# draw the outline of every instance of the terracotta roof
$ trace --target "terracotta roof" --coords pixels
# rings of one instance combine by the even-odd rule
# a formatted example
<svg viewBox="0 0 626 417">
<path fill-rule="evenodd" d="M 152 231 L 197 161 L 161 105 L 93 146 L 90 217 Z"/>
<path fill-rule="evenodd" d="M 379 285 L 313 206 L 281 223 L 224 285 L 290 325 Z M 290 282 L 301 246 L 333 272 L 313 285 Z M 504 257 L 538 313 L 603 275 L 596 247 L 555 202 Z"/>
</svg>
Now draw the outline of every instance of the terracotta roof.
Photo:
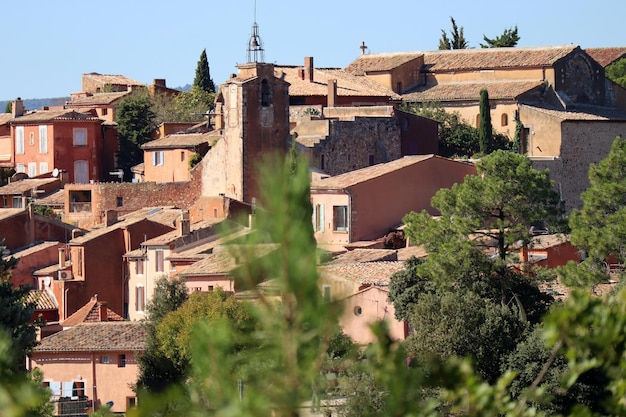
<svg viewBox="0 0 626 417">
<path fill-rule="evenodd" d="M 244 260 L 251 256 L 257 258 L 267 255 L 276 249 L 277 244 L 265 244 L 263 245 L 255 245 L 254 249 L 247 246 L 233 245 L 213 253 L 207 255 L 201 260 L 184 269 L 180 274 L 182 276 L 190 276 L 224 274 L 229 274 L 235 268 L 241 264 L 240 259 Z"/>
<path fill-rule="evenodd" d="M 225 236 L 222 236 L 218 234 L 216 239 L 205 239 L 203 243 L 185 246 L 176 249 L 166 258 L 169 260 L 199 260 L 204 259 L 207 255 L 212 254 L 216 248 L 228 242 L 248 234 L 252 230 L 245 228 Z"/>
<path fill-rule="evenodd" d="M 31 255 L 40 251 L 47 249 L 51 247 L 59 246 L 59 242 L 55 241 L 49 241 L 45 242 L 42 242 L 14 252 L 12 252 L 10 256 L 16 258 L 20 258 Z M 7 257 L 2 257 L 5 258 Z"/>
<path fill-rule="evenodd" d="M 542 85 L 543 81 L 538 80 L 532 81 L 499 81 L 478 83 L 473 82 L 444 83 L 433 85 L 428 85 L 418 86 L 406 92 L 401 98 L 405 101 L 415 101 L 419 102 L 436 101 L 450 101 L 467 100 L 478 101 L 480 97 L 480 90 L 487 89 L 490 100 L 499 99 L 513 99 L 526 92 Z"/>
<path fill-rule="evenodd" d="M 82 113 L 74 110 L 64 109 L 62 110 L 45 110 L 32 112 L 22 116 L 17 117 L 11 120 L 11 124 L 34 123 L 41 122 L 64 121 L 68 120 L 73 121 L 87 121 L 91 122 L 95 121 L 102 122 L 102 120 L 88 113 Z"/>
<path fill-rule="evenodd" d="M 10 195 L 21 194 L 25 192 L 29 192 L 41 186 L 60 181 L 56 178 L 48 178 L 44 179 L 26 179 L 18 181 L 12 182 L 4 186 L 0 187 L 0 195 Z"/>
<path fill-rule="evenodd" d="M 128 90 L 123 92 L 96 93 L 82 97 L 78 97 L 66 103 L 66 106 L 70 107 L 75 106 L 103 105 L 109 105 L 119 100 L 124 97 L 130 93 Z"/>
<path fill-rule="evenodd" d="M 0 220 L 3 220 L 14 216 L 24 212 L 26 210 L 22 208 L 0 208 Z"/>
<path fill-rule="evenodd" d="M 325 265 L 346 263 L 365 262 L 392 261 L 397 261 L 397 251 L 392 249 L 355 249 L 336 256 L 332 261 Z"/>
<path fill-rule="evenodd" d="M 114 312 L 105 305 L 107 304 L 97 300 L 97 296 L 92 297 L 90 301 L 62 322 L 62 326 L 66 327 L 75 326 L 82 323 L 90 323 L 101 322 L 100 310 L 103 308 L 106 309 L 106 321 L 124 321 L 124 318 Z"/>
<path fill-rule="evenodd" d="M 319 267 L 321 276 L 332 277 L 336 277 L 342 279 L 346 279 L 361 285 L 375 285 L 384 286 L 388 285 L 391 276 L 395 273 L 404 269 L 404 262 L 400 261 L 383 261 L 379 262 L 366 262 L 340 263 L 329 265 Z"/>
<path fill-rule="evenodd" d="M 424 247 L 422 245 L 418 246 L 409 246 L 398 250 L 398 260 L 405 261 L 414 256 L 417 258 L 426 258 L 428 255 Z"/>
<path fill-rule="evenodd" d="M 204 143 L 210 143 L 212 139 L 216 139 L 220 137 L 218 132 L 213 131 L 209 133 L 191 133 L 171 134 L 159 139 L 154 140 L 146 143 L 141 146 L 142 149 L 156 149 L 169 148 L 174 149 L 187 148 L 191 148 Z"/>
<path fill-rule="evenodd" d="M 122 85 L 133 85 L 140 86 L 145 85 L 123 75 L 101 74 L 93 72 L 92 73 L 82 74 L 83 78 L 88 78 L 94 81 L 105 84 Z"/>
<path fill-rule="evenodd" d="M 375 165 L 338 175 L 326 178 L 312 182 L 311 187 L 312 193 L 316 190 L 333 189 L 344 189 L 352 186 L 387 174 L 427 160 L 435 158 L 452 163 L 459 163 L 466 164 L 467 162 L 456 161 L 431 154 L 427 155 L 414 155 L 408 156 L 392 161 Z"/>
<path fill-rule="evenodd" d="M 354 61 L 345 68 L 346 71 L 355 75 L 365 75 L 374 72 L 388 71 L 401 65 L 416 59 L 425 54 L 422 52 L 404 52 L 402 53 L 391 53 L 369 54 L 361 55 Z"/>
<path fill-rule="evenodd" d="M 448 50 L 427 52 L 424 53 L 424 64 L 426 69 L 431 72 L 439 72 L 481 70 L 511 68 L 531 68 L 551 66 L 575 50 L 580 48 L 576 45 L 569 45 L 565 46 L 541 47 L 524 48 L 520 47 L 504 48 L 489 48 Z"/>
<path fill-rule="evenodd" d="M 158 246 L 167 245 L 178 242 L 177 246 L 194 243 L 213 236 L 217 239 L 219 232 L 215 226 L 223 222 L 224 218 L 211 218 L 198 222 L 194 223 L 190 225 L 190 234 L 181 237 L 179 230 L 177 229 L 142 242 L 142 246 Z"/>
<path fill-rule="evenodd" d="M 576 107 L 569 110 L 561 110 L 541 108 L 528 105 L 520 105 L 534 110 L 563 120 L 574 121 L 580 120 L 591 121 L 622 121 L 626 120 L 626 113 L 616 108 L 611 108 L 596 106 L 577 105 Z"/>
<path fill-rule="evenodd" d="M 0 125 L 6 124 L 7 123 L 13 118 L 12 113 L 0 113 Z"/>
<path fill-rule="evenodd" d="M 32 352 L 66 352 L 89 351 L 141 351 L 145 350 L 146 342 L 146 334 L 144 324 L 140 322 L 134 322 L 126 321 L 124 322 L 113 322 L 85 323 L 57 333 L 42 339 L 39 345 L 34 348 Z"/>
<path fill-rule="evenodd" d="M 544 249 L 554 247 L 570 241 L 569 235 L 561 234 L 549 234 L 543 235 L 534 236 L 531 241 L 531 245 L 528 246 L 532 249 Z"/>
<path fill-rule="evenodd" d="M 591 56 L 594 60 L 604 67 L 605 67 L 617 60 L 624 57 L 626 54 L 626 47 L 603 47 L 601 48 L 584 48 L 585 52 Z"/>
<path fill-rule="evenodd" d="M 65 202 L 64 197 L 64 189 L 59 189 L 44 197 L 38 198 L 36 200 L 36 205 L 53 206 L 63 206 Z"/>
<path fill-rule="evenodd" d="M 384 87 L 364 77 L 356 76 L 340 69 L 325 69 L 313 68 L 313 81 L 304 80 L 300 77 L 299 72 L 304 67 L 276 66 L 275 71 L 276 75 L 279 76 L 284 73 L 286 81 L 290 83 L 289 92 L 290 96 L 328 96 L 328 82 L 333 79 L 337 80 L 337 96 L 362 96 L 379 97 L 385 100 L 391 99 L 396 100 L 401 98 L 391 90 Z"/>
<path fill-rule="evenodd" d="M 36 306 L 36 310 L 57 310 L 58 306 L 56 301 L 53 295 L 49 293 L 45 290 L 31 290 L 26 299 L 27 303 L 34 302 Z"/>
</svg>

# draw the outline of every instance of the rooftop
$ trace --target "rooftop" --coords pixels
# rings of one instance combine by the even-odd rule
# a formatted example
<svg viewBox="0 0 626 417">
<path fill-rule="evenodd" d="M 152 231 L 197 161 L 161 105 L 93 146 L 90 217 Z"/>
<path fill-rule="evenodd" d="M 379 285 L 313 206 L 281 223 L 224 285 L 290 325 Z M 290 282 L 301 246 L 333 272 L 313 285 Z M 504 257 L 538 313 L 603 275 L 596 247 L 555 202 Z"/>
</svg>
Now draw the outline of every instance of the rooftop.
<svg viewBox="0 0 626 417">
<path fill-rule="evenodd" d="M 378 262 L 364 262 L 342 263 L 335 263 L 319 267 L 321 276 L 332 277 L 352 281 L 360 285 L 370 285 L 387 286 L 392 275 L 404 269 L 404 262 L 400 261 L 382 261 Z"/>
<path fill-rule="evenodd" d="M 168 148 L 172 149 L 191 148 L 204 143 L 208 143 L 221 137 L 215 130 L 207 133 L 183 133 L 171 134 L 159 139 L 154 140 L 146 143 L 141 146 L 142 149 L 159 149 Z"/>
<path fill-rule="evenodd" d="M 102 122 L 102 120 L 94 116 L 90 113 L 83 113 L 68 109 L 63 109 L 61 110 L 46 110 L 34 111 L 18 117 L 11 119 L 11 123 L 15 124 L 48 122 L 59 121 L 75 121 L 98 122 Z"/>
<path fill-rule="evenodd" d="M 487 89 L 490 100 L 505 99 L 513 99 L 526 92 L 542 85 L 543 81 L 539 80 L 532 81 L 494 81 L 478 83 L 476 82 L 458 82 L 442 83 L 434 85 L 424 85 L 413 88 L 402 95 L 403 101 L 416 101 L 420 102 L 435 101 L 441 101 L 478 100 L 480 96 L 480 90 Z"/>
<path fill-rule="evenodd" d="M 140 322 L 121 321 L 123 322 L 110 322 L 84 323 L 44 338 L 41 340 L 40 344 L 33 349 L 33 353 L 44 352 L 68 352 L 91 351 L 141 351 L 145 350 L 146 344 L 146 335 L 144 324 Z"/>
<path fill-rule="evenodd" d="M 0 187 L 0 195 L 12 195 L 21 194 L 25 192 L 29 192 L 38 188 L 38 187 L 56 182 L 61 182 L 56 178 L 46 178 L 40 179 L 36 178 L 30 179 L 31 178 L 18 181 L 12 182 L 4 186 Z"/>
<path fill-rule="evenodd" d="M 604 47 L 602 48 L 586 48 L 585 51 L 597 62 L 604 67 L 609 65 L 617 60 L 626 56 L 626 47 Z"/>
<path fill-rule="evenodd" d="M 105 302 L 98 301 L 96 294 L 90 301 L 63 321 L 61 324 L 65 327 L 75 326 L 82 323 L 91 323 L 107 321 L 124 321 L 124 318 L 119 315 L 107 307 Z M 106 320 L 102 320 L 101 309 L 106 309 L 105 314 Z"/>
</svg>

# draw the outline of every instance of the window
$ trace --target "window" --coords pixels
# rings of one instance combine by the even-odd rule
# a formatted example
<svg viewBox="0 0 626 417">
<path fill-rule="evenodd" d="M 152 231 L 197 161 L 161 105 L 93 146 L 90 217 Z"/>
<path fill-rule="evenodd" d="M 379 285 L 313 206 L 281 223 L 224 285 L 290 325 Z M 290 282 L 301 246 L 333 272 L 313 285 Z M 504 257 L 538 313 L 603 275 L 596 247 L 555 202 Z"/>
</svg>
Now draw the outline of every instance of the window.
<svg viewBox="0 0 626 417">
<path fill-rule="evenodd" d="M 213 217 L 218 217 L 218 210 L 217 208 L 213 208 Z"/>
<path fill-rule="evenodd" d="M 402 93 L 402 82 L 397 82 L 396 91 L 398 94 Z"/>
<path fill-rule="evenodd" d="M 88 174 L 89 168 L 88 161 L 84 160 L 74 161 L 74 182 L 84 184 L 89 182 L 88 180 L 89 176 Z"/>
<path fill-rule="evenodd" d="M 109 356 L 101 356 L 101 363 L 106 364 L 110 363 L 110 361 Z"/>
<path fill-rule="evenodd" d="M 324 232 L 324 205 L 319 204 L 315 204 L 317 205 L 314 205 L 314 231 Z"/>
<path fill-rule="evenodd" d="M 144 273 L 144 260 L 142 259 L 138 259 L 136 262 L 135 267 L 135 271 L 137 275 L 143 275 Z"/>
<path fill-rule="evenodd" d="M 362 308 L 359 306 L 355 306 L 353 311 L 356 316 L 360 316 L 362 313 Z"/>
<path fill-rule="evenodd" d="M 117 197 L 116 199 L 116 203 L 117 207 L 122 207 L 123 205 L 123 197 Z"/>
<path fill-rule="evenodd" d="M 29 137 L 29 142 L 31 146 L 34 146 L 34 132 L 30 132 Z"/>
<path fill-rule="evenodd" d="M 155 268 L 156 272 L 163 272 L 164 270 L 164 254 L 162 250 L 156 250 L 155 257 Z"/>
<path fill-rule="evenodd" d="M 329 285 L 324 285 L 323 288 L 323 300 L 326 302 L 330 302 L 331 300 L 331 286 Z"/>
<path fill-rule="evenodd" d="M 107 108 L 103 108 L 101 111 L 101 113 L 103 116 L 108 114 L 108 110 Z"/>
<path fill-rule="evenodd" d="M 80 247 L 78 248 L 77 249 L 77 275 L 82 276 L 83 272 L 83 249 L 84 248 Z"/>
<path fill-rule="evenodd" d="M 185 152 L 183 151 L 182 150 L 180 154 L 181 156 L 181 162 L 185 160 Z"/>
<path fill-rule="evenodd" d="M 271 105 L 271 101 L 270 89 L 268 81 L 264 79 L 261 84 L 261 103 L 262 107 L 266 107 Z"/>
<path fill-rule="evenodd" d="M 508 124 L 508 115 L 505 113 L 504 112 L 501 116 L 501 126 L 507 126 Z"/>
<path fill-rule="evenodd" d="M 31 162 L 29 163 L 28 164 L 28 174 L 30 178 L 37 176 L 37 163 L 35 162 Z"/>
<path fill-rule="evenodd" d="M 21 163 L 17 163 L 19 164 L 16 164 L 16 172 L 21 173 L 25 173 L 26 171 L 25 164 Z"/>
<path fill-rule="evenodd" d="M 136 304 L 135 302 L 136 307 L 136 311 L 140 312 L 144 311 L 145 303 L 145 293 L 144 288 L 141 284 L 136 287 L 136 295 Z"/>
<path fill-rule="evenodd" d="M 375 164 L 375 159 L 374 155 L 369 155 L 369 166 L 371 166 Z"/>
<path fill-rule="evenodd" d="M 208 287 L 208 291 L 210 292 L 214 291 L 214 287 L 213 285 L 209 285 Z"/>
<path fill-rule="evenodd" d="M 72 393 L 72 397 L 81 397 L 85 396 L 84 381 L 75 381 L 73 382 Z"/>
<path fill-rule="evenodd" d="M 201 292 L 202 288 L 200 287 L 194 287 L 193 286 L 192 291 L 197 292 Z"/>
<path fill-rule="evenodd" d="M 162 151 L 156 151 L 152 152 L 152 165 L 155 166 L 162 166 L 164 163 L 164 152 Z"/>
<path fill-rule="evenodd" d="M 39 173 L 40 175 L 49 172 L 48 163 L 46 162 L 40 162 L 39 167 Z"/>
<path fill-rule="evenodd" d="M 81 128 L 75 128 L 73 131 L 73 145 L 76 146 L 87 146 L 87 129 Z"/>
<path fill-rule="evenodd" d="M 131 408 L 136 407 L 137 403 L 137 398 L 135 397 L 126 397 L 127 405 L 127 409 Z"/>
<path fill-rule="evenodd" d="M 333 206 L 333 231 L 348 231 L 348 215 L 347 206 Z"/>
<path fill-rule="evenodd" d="M 16 138 L 16 142 L 15 146 L 16 154 L 24 154 L 25 150 L 24 137 L 24 127 L 22 126 L 17 126 L 15 132 Z"/>
<path fill-rule="evenodd" d="M 320 167 L 323 171 L 325 168 L 325 157 L 323 153 L 320 157 Z"/>
<path fill-rule="evenodd" d="M 44 154 L 48 153 L 47 125 L 42 125 L 40 126 L 39 127 L 39 153 Z"/>
<path fill-rule="evenodd" d="M 125 354 L 122 354 L 118 355 L 118 367 L 122 367 L 120 368 L 126 367 L 126 356 Z"/>
<path fill-rule="evenodd" d="M 15 208 L 23 208 L 22 199 L 22 197 L 13 197 L 12 202 L 12 207 Z"/>
</svg>

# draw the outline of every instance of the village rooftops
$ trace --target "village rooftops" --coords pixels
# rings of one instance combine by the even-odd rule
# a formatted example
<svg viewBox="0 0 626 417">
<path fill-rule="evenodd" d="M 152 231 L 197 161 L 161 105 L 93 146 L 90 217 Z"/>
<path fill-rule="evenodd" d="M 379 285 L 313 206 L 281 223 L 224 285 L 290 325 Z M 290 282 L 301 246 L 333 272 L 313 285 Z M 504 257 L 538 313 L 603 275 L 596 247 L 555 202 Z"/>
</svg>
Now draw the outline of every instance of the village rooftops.
<svg viewBox="0 0 626 417">
<path fill-rule="evenodd" d="M 477 82 L 446 82 L 433 85 L 420 85 L 408 90 L 402 97 L 404 101 L 427 102 L 452 101 L 461 101 L 468 100 L 475 101 L 479 99 L 481 90 L 488 90 L 489 100 L 509 99 L 513 99 L 528 91 L 543 85 L 544 81 L 539 80 L 529 81 L 511 81 L 497 80 L 499 81 Z"/>
<path fill-rule="evenodd" d="M 405 52 L 401 53 L 389 53 L 367 54 L 360 56 L 345 68 L 346 72 L 359 76 L 379 72 L 389 71 L 404 64 L 408 63 L 420 57 L 424 57 L 424 52 Z"/>
<path fill-rule="evenodd" d="M 401 271 L 405 268 L 404 262 L 400 261 L 382 261 L 378 262 L 364 262 L 342 263 L 334 263 L 329 265 L 321 266 L 319 269 L 321 276 L 333 277 L 350 281 L 358 284 L 361 286 L 369 285 L 388 286 L 391 276 L 395 273 Z"/>
<path fill-rule="evenodd" d="M 74 98 L 65 105 L 70 107 L 75 106 L 80 107 L 84 106 L 105 105 L 110 105 L 121 99 L 131 93 L 128 91 L 121 92 L 114 92 L 100 93 L 88 94 L 84 96 Z"/>
<path fill-rule="evenodd" d="M 75 122 L 79 121 L 90 122 L 103 122 L 103 120 L 90 113 L 84 113 L 75 111 L 75 110 L 64 109 L 62 110 L 48 110 L 34 111 L 18 117 L 11 119 L 12 124 L 36 123 L 62 121 L 70 121 Z"/>
<path fill-rule="evenodd" d="M 585 48 L 584 50 L 597 62 L 604 67 L 605 67 L 618 60 L 626 56 L 626 47 L 602 47 L 600 48 Z"/>
<path fill-rule="evenodd" d="M 30 179 L 26 179 L 12 182 L 4 186 L 0 187 L 0 195 L 14 195 L 18 194 L 29 193 L 33 190 L 35 190 L 39 187 L 57 182 L 59 182 L 59 179 L 55 178 Z"/>
<path fill-rule="evenodd" d="M 143 86 L 145 85 L 128 77 L 121 75 L 105 74 L 101 74 L 94 72 L 88 73 L 82 75 L 83 79 L 87 79 L 91 81 L 99 83 L 103 85 L 109 84 L 110 85 L 115 85 L 138 86 Z"/>
<path fill-rule="evenodd" d="M 533 109 L 538 112 L 558 118 L 558 119 L 574 121 L 608 121 L 610 122 L 619 120 L 622 121 L 626 120 L 626 113 L 616 108 L 576 104 L 575 108 L 565 110 L 550 109 L 521 104 L 520 107 L 524 107 Z"/>
<path fill-rule="evenodd" d="M 210 218 L 191 224 L 190 225 L 189 233 L 182 235 L 180 231 L 176 230 L 163 234 L 142 242 L 142 246 L 154 246 L 175 245 L 176 247 L 201 241 L 212 236 L 219 237 L 219 231 L 216 226 L 225 220 L 222 218 Z"/>
<path fill-rule="evenodd" d="M 210 143 L 222 137 L 217 131 L 212 131 L 207 133 L 189 133 L 171 134 L 159 139 L 154 140 L 146 143 L 141 146 L 142 149 L 173 149 L 194 148 L 199 145 L 206 143 Z"/>
<path fill-rule="evenodd" d="M 68 352 L 93 351 L 143 351 L 146 347 L 146 338 L 145 325 L 140 322 L 121 321 L 123 322 L 109 322 L 83 323 L 76 326 L 44 338 L 41 340 L 40 344 L 33 349 L 34 352 L 55 352 L 64 351 Z"/>
</svg>

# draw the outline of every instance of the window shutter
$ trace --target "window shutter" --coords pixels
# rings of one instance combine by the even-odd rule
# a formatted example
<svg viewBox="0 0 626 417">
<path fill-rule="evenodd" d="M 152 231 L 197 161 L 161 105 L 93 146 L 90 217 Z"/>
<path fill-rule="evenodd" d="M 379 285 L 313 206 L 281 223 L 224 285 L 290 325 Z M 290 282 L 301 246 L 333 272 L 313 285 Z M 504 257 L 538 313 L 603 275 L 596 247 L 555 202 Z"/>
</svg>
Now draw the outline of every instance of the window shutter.
<svg viewBox="0 0 626 417">
<path fill-rule="evenodd" d="M 325 228 L 324 209 L 324 205 L 321 205 L 320 203 L 319 207 L 320 213 L 319 212 L 320 222 L 320 231 L 323 232 L 324 232 Z"/>
<path fill-rule="evenodd" d="M 313 226 L 314 232 L 316 232 L 318 231 L 318 227 L 317 220 L 318 220 L 317 213 L 317 209 L 318 205 L 314 204 L 313 205 Z"/>
</svg>

